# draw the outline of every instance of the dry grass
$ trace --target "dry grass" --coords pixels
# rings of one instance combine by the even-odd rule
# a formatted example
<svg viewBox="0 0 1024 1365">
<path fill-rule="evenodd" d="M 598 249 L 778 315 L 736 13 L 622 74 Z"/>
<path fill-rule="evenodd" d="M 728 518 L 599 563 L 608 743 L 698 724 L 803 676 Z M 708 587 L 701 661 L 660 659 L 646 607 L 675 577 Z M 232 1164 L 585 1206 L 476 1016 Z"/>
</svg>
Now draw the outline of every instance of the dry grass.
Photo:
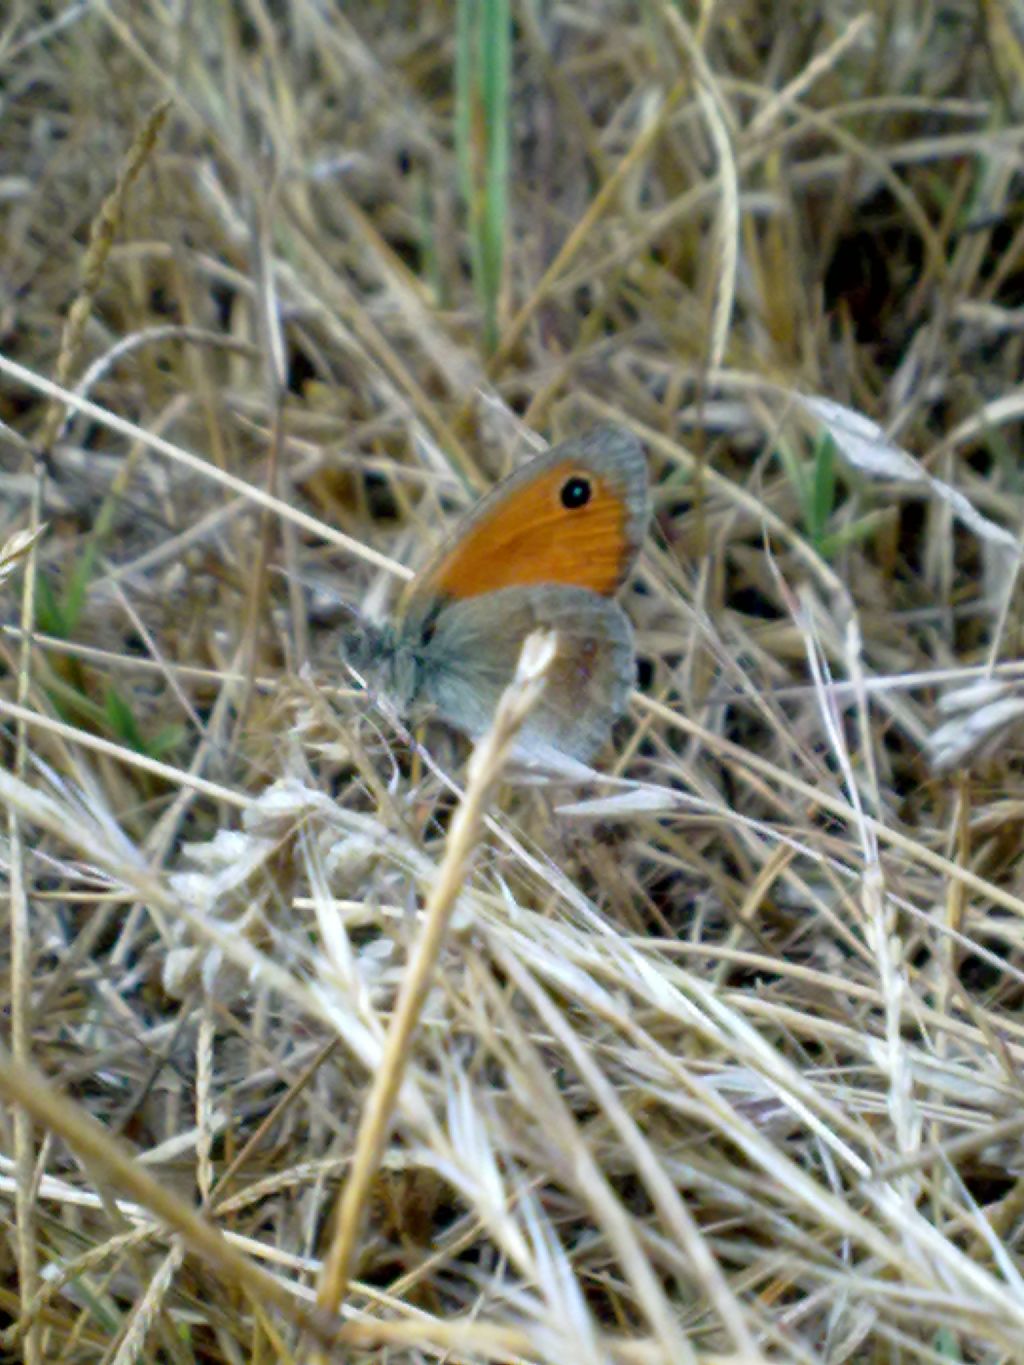
<svg viewBox="0 0 1024 1365">
<path fill-rule="evenodd" d="M 449 4 L 23 4 L 0 13 L 0 474 L 6 908 L 0 1130 L 4 1346 L 25 1361 L 445 1360 L 455 1362 L 1005 1362 L 1024 1360 L 1022 1061 L 1024 1057 L 1018 559 L 1024 231 L 1018 210 L 1024 141 L 1024 8 L 1020 2 L 874 5 L 514 4 L 506 183 L 483 183 L 471 244 L 457 155 L 478 135 L 455 88 L 456 14 Z M 458 813 L 466 744 L 430 728 L 425 756 L 345 681 L 335 646 L 346 603 L 377 609 L 447 520 L 536 443 L 609 419 L 634 429 L 649 452 L 656 521 L 627 607 L 638 629 L 642 683 L 600 784 L 565 790 L 503 782 L 479 767 Z M 836 455 L 793 395 L 820 395 L 867 415 L 918 463 L 867 435 L 874 475 Z"/>
</svg>

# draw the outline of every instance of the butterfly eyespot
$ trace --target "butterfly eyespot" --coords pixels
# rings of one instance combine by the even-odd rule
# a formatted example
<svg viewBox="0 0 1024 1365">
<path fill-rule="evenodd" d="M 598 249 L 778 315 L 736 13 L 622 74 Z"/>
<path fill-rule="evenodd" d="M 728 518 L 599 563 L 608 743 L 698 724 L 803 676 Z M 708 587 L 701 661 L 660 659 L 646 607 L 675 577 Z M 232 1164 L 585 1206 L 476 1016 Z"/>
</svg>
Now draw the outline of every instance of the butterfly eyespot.
<svg viewBox="0 0 1024 1365">
<path fill-rule="evenodd" d="M 568 510 L 576 510 L 588 505 L 592 495 L 592 486 L 590 480 L 580 475 L 574 475 L 565 481 L 560 490 L 560 499 L 563 507 Z"/>
<path fill-rule="evenodd" d="M 598 641 L 589 638 L 580 642 L 576 664 L 576 672 L 581 682 L 586 683 L 591 678 L 598 650 Z"/>
</svg>

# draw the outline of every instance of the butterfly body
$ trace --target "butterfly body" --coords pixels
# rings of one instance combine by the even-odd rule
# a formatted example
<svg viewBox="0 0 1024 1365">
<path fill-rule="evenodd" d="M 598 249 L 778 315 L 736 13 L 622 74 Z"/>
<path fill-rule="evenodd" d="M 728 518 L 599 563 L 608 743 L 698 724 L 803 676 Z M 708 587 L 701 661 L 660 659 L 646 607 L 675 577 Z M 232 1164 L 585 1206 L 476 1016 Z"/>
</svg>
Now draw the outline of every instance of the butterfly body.
<svg viewBox="0 0 1024 1365">
<path fill-rule="evenodd" d="M 611 599 L 635 561 L 648 519 L 647 474 L 643 451 L 630 433 L 608 426 L 534 459 L 499 485 L 473 509 L 404 594 L 394 620 L 352 631 L 343 642 L 343 656 L 370 684 L 386 694 L 402 714 L 432 713 L 474 737 L 486 731 L 501 693 L 512 678 L 524 638 L 537 628 L 556 630 L 559 644 L 541 700 L 521 731 L 516 754 L 526 760 L 556 753 L 586 761 L 607 741 L 614 719 L 622 712 L 634 680 L 635 664 L 631 626 L 620 606 Z"/>
</svg>

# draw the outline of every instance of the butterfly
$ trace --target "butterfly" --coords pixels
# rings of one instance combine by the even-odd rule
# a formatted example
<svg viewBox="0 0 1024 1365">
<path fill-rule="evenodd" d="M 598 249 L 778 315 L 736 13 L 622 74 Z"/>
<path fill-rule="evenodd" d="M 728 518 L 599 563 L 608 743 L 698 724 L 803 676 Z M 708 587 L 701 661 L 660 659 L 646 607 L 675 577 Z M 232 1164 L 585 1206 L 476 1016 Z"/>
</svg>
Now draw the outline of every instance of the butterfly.
<svg viewBox="0 0 1024 1365">
<path fill-rule="evenodd" d="M 648 471 L 642 446 L 629 431 L 605 425 L 530 460 L 479 501 L 405 590 L 392 618 L 380 625 L 362 621 L 342 638 L 342 657 L 368 685 L 384 693 L 404 716 L 430 713 L 474 738 L 486 732 L 502 692 L 512 679 L 525 637 L 538 628 L 557 632 L 557 650 L 540 700 L 521 729 L 513 754 L 520 760 L 548 765 L 558 755 L 586 763 L 606 744 L 635 680 L 634 642 L 629 619 L 614 598 L 635 564 L 649 521 Z"/>
</svg>

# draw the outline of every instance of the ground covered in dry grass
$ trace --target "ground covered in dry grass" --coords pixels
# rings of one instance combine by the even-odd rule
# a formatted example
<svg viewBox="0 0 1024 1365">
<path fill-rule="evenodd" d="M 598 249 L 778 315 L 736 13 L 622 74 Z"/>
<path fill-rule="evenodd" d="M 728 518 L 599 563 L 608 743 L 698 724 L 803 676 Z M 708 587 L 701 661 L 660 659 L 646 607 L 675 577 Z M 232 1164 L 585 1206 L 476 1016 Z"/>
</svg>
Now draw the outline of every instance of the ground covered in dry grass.
<svg viewBox="0 0 1024 1365">
<path fill-rule="evenodd" d="M 1021 365 L 1024 309 L 1024 9 L 1019 0 L 845 3 L 395 3 L 15 3 L 0 11 L 0 715 L 3 725 L 3 1049 L 0 1053 L 0 1322 L 4 1349 L 30 1362 L 312 1360 L 578 1363 L 1024 1361 L 1021 764 L 1018 713 Z M 653 528 L 625 604 L 638 633 L 639 690 L 595 781 L 551 788 L 518 782 L 437 725 L 413 743 L 344 674 L 336 646 L 350 606 L 378 612 L 449 521 L 532 449 L 607 420 L 635 431 L 651 460 Z"/>
</svg>

